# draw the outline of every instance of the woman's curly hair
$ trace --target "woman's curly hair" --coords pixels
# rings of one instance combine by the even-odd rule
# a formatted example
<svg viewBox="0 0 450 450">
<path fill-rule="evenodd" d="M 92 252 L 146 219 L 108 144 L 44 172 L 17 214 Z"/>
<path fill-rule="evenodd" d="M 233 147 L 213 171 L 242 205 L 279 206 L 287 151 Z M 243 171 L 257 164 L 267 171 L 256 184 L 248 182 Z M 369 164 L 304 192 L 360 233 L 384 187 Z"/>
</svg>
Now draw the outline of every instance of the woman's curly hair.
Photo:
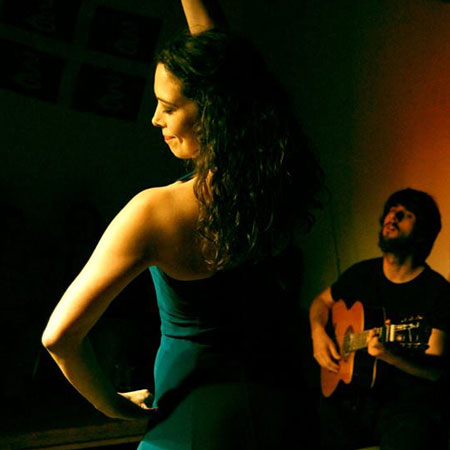
<svg viewBox="0 0 450 450">
<path fill-rule="evenodd" d="M 196 178 L 194 192 L 200 203 L 199 231 L 208 263 L 217 270 L 248 260 L 255 260 L 283 249 L 289 240 L 294 223 L 310 226 L 313 222 L 312 209 L 318 205 L 315 197 L 322 184 L 322 173 L 296 120 L 290 109 L 288 98 L 275 79 L 266 68 L 260 55 L 242 38 L 216 30 L 210 30 L 197 35 L 183 35 L 161 50 L 155 59 L 181 81 L 183 94 L 199 106 L 196 130 L 200 144 L 199 156 L 193 161 Z"/>
</svg>

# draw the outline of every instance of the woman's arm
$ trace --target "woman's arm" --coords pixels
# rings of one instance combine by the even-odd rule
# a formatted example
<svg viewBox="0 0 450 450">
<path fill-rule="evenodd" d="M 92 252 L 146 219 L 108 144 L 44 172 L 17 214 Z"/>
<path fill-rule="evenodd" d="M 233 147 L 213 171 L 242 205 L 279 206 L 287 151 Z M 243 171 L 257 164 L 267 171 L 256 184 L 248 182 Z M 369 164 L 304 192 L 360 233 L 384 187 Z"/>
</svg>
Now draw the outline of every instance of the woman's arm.
<svg viewBox="0 0 450 450">
<path fill-rule="evenodd" d="M 218 5 L 217 0 L 182 0 L 182 4 L 185 16 L 188 24 L 189 30 L 191 34 L 198 34 L 204 31 L 214 28 L 221 19 L 223 20 L 223 15 Z"/>
<path fill-rule="evenodd" d="M 117 393 L 111 382 L 101 370 L 87 337 L 89 332 L 114 298 L 140 273 L 157 260 L 158 237 L 157 216 L 155 206 L 158 202 L 157 194 L 151 191 L 145 191 L 134 198 L 118 215 L 108 227 L 86 265 L 64 294 L 52 314 L 42 337 L 42 341 L 66 377 L 81 394 L 99 410 L 111 417 L 129 419 L 149 414 L 145 410 Z"/>
</svg>

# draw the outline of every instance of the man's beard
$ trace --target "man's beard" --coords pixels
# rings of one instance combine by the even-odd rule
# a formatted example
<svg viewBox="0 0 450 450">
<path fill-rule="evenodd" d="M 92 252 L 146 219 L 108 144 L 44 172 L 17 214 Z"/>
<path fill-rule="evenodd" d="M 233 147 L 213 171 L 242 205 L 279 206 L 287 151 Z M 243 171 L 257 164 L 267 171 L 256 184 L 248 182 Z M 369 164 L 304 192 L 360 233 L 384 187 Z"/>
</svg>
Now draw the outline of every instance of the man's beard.
<svg viewBox="0 0 450 450">
<path fill-rule="evenodd" d="M 386 238 L 383 234 L 383 229 L 381 229 L 379 233 L 379 239 L 378 244 L 383 253 L 390 253 L 403 260 L 414 252 L 414 239 L 412 235 L 406 237 Z"/>
</svg>

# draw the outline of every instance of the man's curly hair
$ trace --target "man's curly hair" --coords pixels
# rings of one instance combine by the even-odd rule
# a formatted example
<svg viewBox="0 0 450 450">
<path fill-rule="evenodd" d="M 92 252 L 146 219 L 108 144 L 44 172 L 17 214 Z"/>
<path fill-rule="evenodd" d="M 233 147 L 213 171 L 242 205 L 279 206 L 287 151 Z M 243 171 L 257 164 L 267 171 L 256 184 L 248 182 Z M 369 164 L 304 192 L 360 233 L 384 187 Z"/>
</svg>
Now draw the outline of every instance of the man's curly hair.
<svg viewBox="0 0 450 450">
<path fill-rule="evenodd" d="M 322 173 L 312 153 L 307 140 L 294 117 L 286 94 L 265 66 L 261 57 L 246 40 L 217 30 L 210 30 L 197 35 L 184 35 L 170 43 L 158 53 L 156 62 L 161 64 L 181 81 L 183 94 L 198 105 L 196 129 L 200 145 L 199 155 L 193 160 L 196 177 L 194 190 L 200 205 L 199 231 L 208 263 L 217 270 L 249 260 L 257 260 L 283 249 L 289 241 L 294 224 L 310 226 L 313 222 L 312 209 L 317 206 L 316 195 L 322 184 Z"/>
</svg>

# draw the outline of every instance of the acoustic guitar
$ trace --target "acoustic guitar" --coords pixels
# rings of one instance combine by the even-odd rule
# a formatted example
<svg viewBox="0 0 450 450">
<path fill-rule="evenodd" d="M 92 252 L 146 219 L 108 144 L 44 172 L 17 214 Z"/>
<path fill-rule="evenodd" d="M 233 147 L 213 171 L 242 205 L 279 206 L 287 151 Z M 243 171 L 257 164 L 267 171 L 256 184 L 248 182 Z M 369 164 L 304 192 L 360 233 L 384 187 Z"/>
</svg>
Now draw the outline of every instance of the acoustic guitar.
<svg viewBox="0 0 450 450">
<path fill-rule="evenodd" d="M 331 313 L 331 323 L 334 333 L 335 342 L 341 357 L 339 361 L 339 371 L 335 373 L 321 367 L 321 388 L 323 396 L 328 397 L 333 394 L 341 381 L 348 385 L 355 379 L 355 355 L 358 350 L 366 349 L 368 345 L 368 337 L 370 329 L 364 330 L 364 309 L 362 303 L 357 300 L 348 310 L 344 300 L 339 300 L 333 306 Z M 421 316 L 403 319 L 399 324 L 393 324 L 387 323 L 383 326 L 375 328 L 379 337 L 379 341 L 388 345 L 392 344 L 402 348 L 416 349 L 424 351 L 428 346 L 428 336 Z M 369 386 L 373 387 L 376 376 L 376 358 L 371 357 L 367 354 L 370 359 L 369 366 L 371 372 L 360 376 L 359 381 L 365 377 Z M 363 371 L 367 371 L 367 364 Z"/>
</svg>

